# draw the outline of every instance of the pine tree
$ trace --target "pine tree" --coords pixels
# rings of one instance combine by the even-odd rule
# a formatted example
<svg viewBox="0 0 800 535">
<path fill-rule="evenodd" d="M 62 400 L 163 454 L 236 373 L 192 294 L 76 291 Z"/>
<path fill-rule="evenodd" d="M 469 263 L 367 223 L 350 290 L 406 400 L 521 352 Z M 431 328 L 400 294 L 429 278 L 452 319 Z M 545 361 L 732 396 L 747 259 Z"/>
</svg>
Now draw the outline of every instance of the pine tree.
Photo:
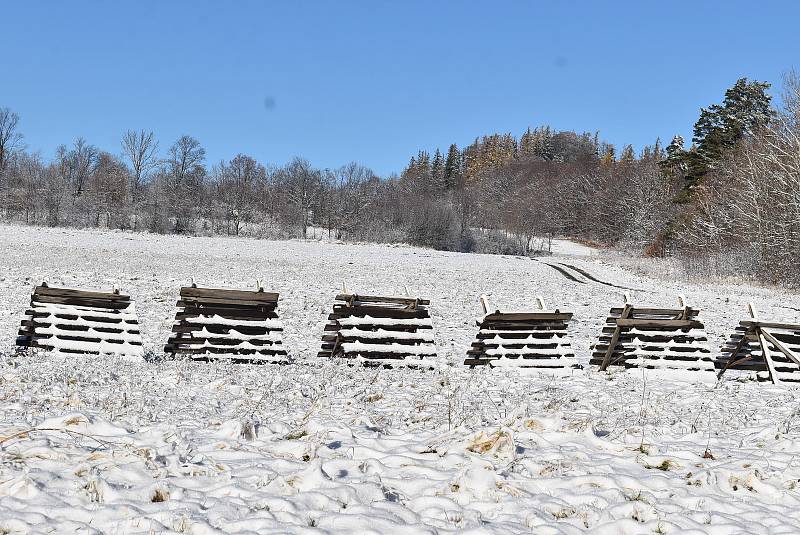
<svg viewBox="0 0 800 535">
<path fill-rule="evenodd" d="M 461 163 L 462 157 L 460 152 L 455 144 L 451 144 L 449 148 L 445 163 L 444 174 L 444 186 L 447 191 L 452 191 L 455 187 L 458 181 L 458 177 L 461 172 Z"/>
<path fill-rule="evenodd" d="M 635 160 L 635 153 L 633 148 L 631 144 L 627 144 L 623 149 L 620 155 L 619 161 L 622 163 L 633 163 Z"/>
<path fill-rule="evenodd" d="M 615 161 L 615 148 L 613 144 L 603 142 L 600 147 L 600 160 L 602 164 L 607 166 L 613 164 Z"/>
<path fill-rule="evenodd" d="M 533 153 L 539 157 L 546 161 L 552 161 L 555 156 L 553 148 L 553 132 L 549 126 L 544 126 L 546 127 L 538 128 L 534 131 L 533 148 Z"/>
<path fill-rule="evenodd" d="M 436 191 L 442 191 L 446 190 L 445 177 L 445 161 L 439 149 L 437 147 L 431 165 L 431 181 L 433 186 Z"/>
<path fill-rule="evenodd" d="M 697 151 L 690 151 L 687 155 L 687 178 L 691 184 L 700 179 L 720 161 L 725 153 L 733 148 L 744 137 L 761 127 L 767 125 L 774 115 L 771 105 L 771 96 L 766 93 L 771 84 L 756 81 L 750 82 L 745 78 L 741 78 L 726 92 L 722 105 L 715 104 L 701 110 L 700 116 L 694 127 L 692 139 Z"/>
<path fill-rule="evenodd" d="M 642 150 L 640 156 L 640 160 L 643 161 L 659 163 L 664 157 L 664 151 L 661 145 L 661 141 L 659 136 L 655 141 L 654 145 L 646 145 Z"/>
<path fill-rule="evenodd" d="M 520 158 L 525 158 L 533 155 L 534 151 L 534 136 L 529 126 L 524 134 L 520 137 L 519 148 L 518 154 Z"/>
<path fill-rule="evenodd" d="M 682 136 L 676 134 L 666 149 L 666 157 L 659 162 L 664 172 L 673 177 L 684 177 L 687 169 L 687 164 L 688 154 L 684 146 L 684 140 Z"/>
</svg>

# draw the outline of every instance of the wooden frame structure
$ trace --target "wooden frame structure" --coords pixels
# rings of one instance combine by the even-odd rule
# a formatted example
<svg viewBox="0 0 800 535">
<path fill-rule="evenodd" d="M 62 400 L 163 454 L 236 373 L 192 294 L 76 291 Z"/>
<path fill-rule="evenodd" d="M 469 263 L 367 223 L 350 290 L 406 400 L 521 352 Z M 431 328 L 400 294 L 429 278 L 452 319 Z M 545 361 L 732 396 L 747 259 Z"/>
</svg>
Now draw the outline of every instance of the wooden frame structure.
<svg viewBox="0 0 800 535">
<path fill-rule="evenodd" d="M 338 295 L 324 330 L 319 357 L 334 358 L 350 358 L 383 365 L 420 363 L 424 360 L 436 356 L 433 327 L 428 308 L 430 301 L 418 298 L 377 296 L 343 293 Z"/>
<path fill-rule="evenodd" d="M 800 382 L 800 330 L 800 324 L 766 322 L 759 319 L 754 306 L 751 302 L 748 306 L 751 319 L 742 321 L 726 342 L 721 350 L 723 354 L 716 362 L 720 370 L 718 374 L 719 379 L 728 369 L 756 371 L 758 379 L 769 380 L 774 384 L 784 382 Z"/>
<path fill-rule="evenodd" d="M 257 291 L 234 290 L 213 288 L 201 288 L 192 282 L 191 286 L 181 288 L 172 334 L 164 349 L 165 353 L 176 355 L 185 355 L 194 360 L 229 360 L 239 363 L 273 362 L 282 363 L 287 361 L 287 354 L 282 342 L 283 325 L 279 320 L 276 310 L 279 294 L 264 291 L 259 283 Z"/>
<path fill-rule="evenodd" d="M 537 296 L 538 310 L 534 311 L 512 312 L 491 311 L 487 296 L 481 296 L 480 301 L 485 315 L 475 321 L 479 330 L 463 364 L 473 367 L 477 365 L 488 365 L 492 367 L 518 367 L 557 370 L 562 370 L 577 367 L 574 354 L 566 331 L 567 324 L 574 314 L 557 310 L 547 311 L 542 297 Z"/>
<path fill-rule="evenodd" d="M 687 306 L 684 296 L 678 296 L 679 308 L 634 308 L 626 294 L 625 306 L 612 308 L 598 342 L 594 347 L 590 364 L 598 366 L 602 372 L 610 366 L 623 366 L 627 368 L 644 368 L 664 370 L 714 372 L 714 366 L 703 325 L 697 318 L 700 310 Z"/>
<path fill-rule="evenodd" d="M 35 348 L 73 354 L 93 354 L 98 355 L 111 354 L 133 357 L 142 357 L 144 352 L 134 303 L 128 295 L 123 295 L 116 288 L 111 292 L 101 292 L 53 287 L 44 282 L 35 288 L 31 297 L 30 308 L 25 312 L 26 318 L 22 320 L 16 343 L 20 347 Z"/>
</svg>

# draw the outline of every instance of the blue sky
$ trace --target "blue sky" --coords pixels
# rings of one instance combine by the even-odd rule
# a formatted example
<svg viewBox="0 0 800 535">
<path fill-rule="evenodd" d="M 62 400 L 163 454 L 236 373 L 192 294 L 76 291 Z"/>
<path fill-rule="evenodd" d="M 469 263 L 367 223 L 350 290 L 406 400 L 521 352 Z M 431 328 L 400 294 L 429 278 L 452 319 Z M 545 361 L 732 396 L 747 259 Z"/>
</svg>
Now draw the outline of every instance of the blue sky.
<svg viewBox="0 0 800 535">
<path fill-rule="evenodd" d="M 244 152 L 266 163 L 281 164 L 300 154 L 319 167 L 336 167 L 354 159 L 384 174 L 400 170 L 416 150 L 467 144 L 477 136 L 498 131 L 519 134 L 529 125 L 549 124 L 558 129 L 598 131 L 613 144 L 641 146 L 680 133 L 689 138 L 700 107 L 720 100 L 725 89 L 743 76 L 779 84 L 782 73 L 800 65 L 800 2 L 649 2 L 500 2 L 364 2 L 80 2 L 0 2 L 0 105 L 17 111 L 28 148 L 51 158 L 57 146 L 81 136 L 101 148 L 118 154 L 120 134 L 129 128 L 154 130 L 163 151 L 183 133 L 197 137 L 207 150 L 209 164 Z"/>
</svg>

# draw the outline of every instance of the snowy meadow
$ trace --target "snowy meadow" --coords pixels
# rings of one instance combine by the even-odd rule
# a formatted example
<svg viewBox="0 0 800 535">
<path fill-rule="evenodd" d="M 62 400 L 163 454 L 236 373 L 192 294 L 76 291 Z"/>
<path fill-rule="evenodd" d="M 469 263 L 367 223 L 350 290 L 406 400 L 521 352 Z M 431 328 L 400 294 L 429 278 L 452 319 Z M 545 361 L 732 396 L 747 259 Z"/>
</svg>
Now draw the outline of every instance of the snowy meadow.
<svg viewBox="0 0 800 535">
<path fill-rule="evenodd" d="M 591 347 L 611 306 L 622 304 L 623 286 L 637 303 L 675 306 L 679 292 L 700 311 L 714 354 L 752 301 L 765 319 L 800 320 L 800 298 L 792 293 L 734 284 L 705 284 L 635 275 L 609 255 L 561 241 L 553 258 L 578 267 L 607 283 L 576 283 L 540 261 L 520 257 L 458 254 L 414 248 L 312 241 L 264 241 L 0 226 L 0 533 L 505 533 L 762 533 L 800 533 L 800 389 L 757 382 L 733 372 L 717 383 L 670 380 L 641 371 L 601 373 L 587 366 Z M 253 288 L 257 279 L 281 295 L 278 307 L 292 364 L 258 366 L 164 360 L 162 349 L 173 323 L 178 290 L 192 278 L 207 287 Z M 114 283 L 136 300 L 146 354 L 145 361 L 14 352 L 14 338 L 34 285 L 47 278 L 52 285 L 109 290 Z M 438 354 L 435 369 L 372 369 L 316 358 L 323 326 L 342 282 L 354 293 L 396 294 L 407 286 L 411 294 L 430 298 Z M 534 309 L 534 297 L 541 294 L 549 307 L 576 313 L 569 328 L 576 357 L 586 367 L 560 379 L 516 369 L 470 369 L 460 365 L 473 338 L 482 292 L 500 309 Z"/>
</svg>

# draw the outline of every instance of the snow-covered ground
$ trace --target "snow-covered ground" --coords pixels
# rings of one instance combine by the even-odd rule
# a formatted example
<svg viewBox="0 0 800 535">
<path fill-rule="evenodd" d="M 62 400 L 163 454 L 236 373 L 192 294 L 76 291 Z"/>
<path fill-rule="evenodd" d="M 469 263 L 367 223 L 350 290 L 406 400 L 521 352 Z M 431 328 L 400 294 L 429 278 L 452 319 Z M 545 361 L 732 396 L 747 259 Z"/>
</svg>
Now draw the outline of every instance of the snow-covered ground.
<svg viewBox="0 0 800 535">
<path fill-rule="evenodd" d="M 517 310 L 534 307 L 534 296 L 543 295 L 549 307 L 575 312 L 570 331 L 577 359 L 585 364 L 610 306 L 622 303 L 622 289 L 594 282 L 579 285 L 543 262 L 563 262 L 581 268 L 602 281 L 630 288 L 635 303 L 673 306 L 679 292 L 700 309 L 715 351 L 753 301 L 763 317 L 800 322 L 800 298 L 795 294 L 740 285 L 692 284 L 632 276 L 609 256 L 561 242 L 557 255 L 543 260 L 449 253 L 414 248 L 295 241 L 277 242 L 0 226 L 0 496 L 0 533 L 591 533 L 799 533 L 800 525 L 800 389 L 728 378 L 717 384 L 672 381 L 638 373 L 600 373 L 590 368 L 559 379 L 512 370 L 469 370 L 460 365 L 476 331 L 479 294 L 489 292 L 495 307 Z M 237 288 L 254 287 L 256 279 L 282 294 L 278 308 L 285 326 L 284 342 L 296 363 L 280 367 L 158 361 L 172 324 L 178 289 L 193 277 L 201 285 Z M 12 345 L 33 286 L 45 277 L 54 285 L 108 290 L 115 284 L 135 298 L 149 362 L 40 354 L 14 356 Z M 406 285 L 411 293 L 430 298 L 440 365 L 435 371 L 409 369 L 375 370 L 317 359 L 322 327 L 343 281 L 355 293 L 397 293 Z"/>
</svg>

